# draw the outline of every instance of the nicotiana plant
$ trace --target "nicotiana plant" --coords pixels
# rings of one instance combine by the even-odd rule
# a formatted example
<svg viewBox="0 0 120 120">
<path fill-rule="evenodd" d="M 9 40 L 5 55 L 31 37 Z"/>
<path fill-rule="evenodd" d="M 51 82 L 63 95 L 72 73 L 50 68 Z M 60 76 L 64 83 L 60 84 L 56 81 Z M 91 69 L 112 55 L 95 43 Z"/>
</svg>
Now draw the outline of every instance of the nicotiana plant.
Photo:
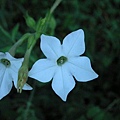
<svg viewBox="0 0 120 120">
<path fill-rule="evenodd" d="M 75 31 L 69 34 L 63 39 L 63 43 L 61 44 L 59 40 L 56 37 L 44 35 L 46 32 L 46 30 L 49 25 L 51 21 L 52 13 L 53 13 L 55 9 L 61 1 L 62 0 L 56 0 L 50 10 L 43 19 L 41 18 L 36 22 L 32 17 L 27 14 L 25 18 L 27 25 L 35 31 L 34 33 L 26 33 L 11 47 L 9 51 L 5 53 L 1 52 L 0 53 L 0 99 L 1 99 L 9 93 L 12 87 L 13 83 L 14 83 L 15 88 L 17 88 L 17 92 L 21 93 L 23 89 L 24 90 L 32 90 L 32 86 L 31 88 L 27 83 L 28 76 L 37 80 L 41 82 L 48 82 L 52 79 L 52 88 L 55 92 L 63 101 L 67 101 L 67 96 L 71 90 L 75 87 L 75 82 L 74 78 L 78 81 L 82 82 L 86 82 L 94 79 L 98 77 L 97 73 L 92 69 L 89 57 L 81 56 L 85 51 L 84 33 L 85 32 L 81 29 Z M 29 65 L 29 58 L 32 50 L 36 42 L 41 35 L 40 44 L 40 46 L 43 53 L 46 57 L 46 59 L 41 59 L 35 62 L 33 66 L 30 71 L 28 71 Z M 25 53 L 24 58 L 14 58 L 16 50 L 22 43 L 26 41 L 27 39 L 27 49 Z"/>
<path fill-rule="evenodd" d="M 84 35 L 84 33 L 82 29 L 77 30 L 69 34 L 64 38 L 62 46 L 59 40 L 56 37 L 44 35 L 41 35 L 41 42 L 40 46 L 42 51 L 47 58 L 45 59 L 41 59 L 35 62 L 35 63 L 29 73 L 29 77 L 31 77 L 41 82 L 49 82 L 52 78 L 52 88 L 59 97 L 64 101 L 66 101 L 68 93 L 75 87 L 75 81 L 73 77 L 74 76 L 76 80 L 82 82 L 86 82 L 94 79 L 98 77 L 98 75 L 93 71 L 89 58 L 84 56 L 78 56 L 83 54 L 85 50 Z"/>
</svg>

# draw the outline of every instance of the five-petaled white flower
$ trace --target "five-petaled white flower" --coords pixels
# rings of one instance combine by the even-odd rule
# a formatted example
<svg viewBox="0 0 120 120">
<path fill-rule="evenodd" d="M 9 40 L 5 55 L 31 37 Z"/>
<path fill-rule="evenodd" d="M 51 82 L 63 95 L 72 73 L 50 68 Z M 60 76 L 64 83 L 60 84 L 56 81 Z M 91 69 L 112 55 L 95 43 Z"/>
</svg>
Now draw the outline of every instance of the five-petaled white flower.
<svg viewBox="0 0 120 120">
<path fill-rule="evenodd" d="M 12 80 L 14 82 L 14 86 L 17 88 L 18 72 L 19 69 L 23 61 L 23 58 L 17 59 L 11 56 L 8 52 L 4 53 L 0 52 L 0 99 L 1 99 L 9 93 L 12 88 L 13 82 L 12 84 Z M 30 85 L 25 84 L 23 88 L 25 90 L 30 90 L 33 88 L 29 86 Z"/>
<path fill-rule="evenodd" d="M 73 77 L 74 76 L 76 80 L 81 82 L 85 82 L 89 81 L 98 77 L 98 75 L 93 71 L 89 58 L 84 56 L 78 56 L 84 53 L 85 49 L 84 37 L 84 33 L 82 29 L 77 30 L 69 34 L 64 38 L 62 46 L 59 40 L 55 37 L 43 35 L 41 35 L 41 49 L 44 54 L 47 58 L 45 59 L 41 59 L 35 62 L 35 63 L 32 68 L 29 72 L 29 77 L 30 77 L 42 82 L 47 82 L 53 79 L 52 82 L 52 87 L 56 94 L 64 101 L 66 101 L 68 93 L 75 87 L 75 81 Z"/>
</svg>

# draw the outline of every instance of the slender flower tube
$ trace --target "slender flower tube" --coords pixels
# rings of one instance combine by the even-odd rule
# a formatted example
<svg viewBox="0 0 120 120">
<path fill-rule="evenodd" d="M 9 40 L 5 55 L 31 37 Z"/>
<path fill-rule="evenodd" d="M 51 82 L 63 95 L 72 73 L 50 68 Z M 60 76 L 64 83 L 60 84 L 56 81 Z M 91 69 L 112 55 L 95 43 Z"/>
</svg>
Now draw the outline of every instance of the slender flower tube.
<svg viewBox="0 0 120 120">
<path fill-rule="evenodd" d="M 37 40 L 37 38 L 36 40 L 34 35 L 35 34 L 31 35 L 28 39 L 28 44 L 26 52 L 24 56 L 24 59 L 18 73 L 17 89 L 17 92 L 21 93 L 22 91 L 23 86 L 24 88 L 24 83 L 25 85 L 28 79 L 28 73 L 29 59 L 31 52 L 31 51 L 35 44 Z"/>
<path fill-rule="evenodd" d="M 12 57 L 9 53 L 9 52 L 4 53 L 0 52 L 0 99 L 1 99 L 9 93 L 12 88 L 13 84 L 13 82 L 16 89 L 17 87 L 18 71 L 23 61 L 23 58 L 15 59 L 17 58 Z M 33 88 L 25 84 L 23 88 L 23 90 L 30 90 Z"/>
<path fill-rule="evenodd" d="M 47 58 L 45 59 L 41 59 L 35 62 L 35 63 L 32 68 L 29 72 L 29 77 L 33 78 L 41 82 L 49 82 L 52 78 L 52 88 L 59 97 L 64 101 L 66 101 L 68 93 L 75 87 L 75 81 L 73 77 L 74 76 L 77 81 L 82 82 L 86 82 L 94 79 L 98 77 L 98 76 L 94 71 L 91 66 L 90 60 L 89 58 L 84 56 L 79 56 L 81 55 L 85 52 L 84 33 L 85 32 L 81 29 L 78 30 L 73 32 L 67 35 L 64 39 L 62 45 L 61 44 L 59 40 L 55 37 L 51 36 L 41 35 L 41 42 L 40 46 L 42 51 Z"/>
</svg>

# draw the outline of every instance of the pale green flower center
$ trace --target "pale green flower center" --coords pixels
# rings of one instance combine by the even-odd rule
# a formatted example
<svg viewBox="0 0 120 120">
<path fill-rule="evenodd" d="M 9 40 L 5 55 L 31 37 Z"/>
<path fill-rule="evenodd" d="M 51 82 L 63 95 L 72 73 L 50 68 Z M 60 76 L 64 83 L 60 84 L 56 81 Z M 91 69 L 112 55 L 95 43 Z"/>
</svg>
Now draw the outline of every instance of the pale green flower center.
<svg viewBox="0 0 120 120">
<path fill-rule="evenodd" d="M 61 56 L 61 57 L 57 59 L 57 65 L 60 66 L 64 64 L 67 60 L 68 59 L 64 56 Z"/>
<path fill-rule="evenodd" d="M 4 58 L 2 60 L 1 58 L 1 63 L 7 67 L 9 67 L 11 64 L 9 60 Z"/>
</svg>

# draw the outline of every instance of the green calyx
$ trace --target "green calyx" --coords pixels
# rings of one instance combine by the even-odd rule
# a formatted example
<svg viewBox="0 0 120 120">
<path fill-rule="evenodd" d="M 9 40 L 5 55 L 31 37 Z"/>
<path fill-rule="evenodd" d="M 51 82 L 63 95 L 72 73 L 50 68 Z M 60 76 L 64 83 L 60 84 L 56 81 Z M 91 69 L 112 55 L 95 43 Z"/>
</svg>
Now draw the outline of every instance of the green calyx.
<svg viewBox="0 0 120 120">
<path fill-rule="evenodd" d="M 62 66 L 67 60 L 68 59 L 64 56 L 60 56 L 62 57 L 58 58 L 57 63 L 58 66 Z"/>
<path fill-rule="evenodd" d="M 3 59 L 5 58 L 1 59 L 1 63 L 5 65 L 7 67 L 9 67 L 11 64 L 9 60 L 7 59 Z"/>
</svg>

